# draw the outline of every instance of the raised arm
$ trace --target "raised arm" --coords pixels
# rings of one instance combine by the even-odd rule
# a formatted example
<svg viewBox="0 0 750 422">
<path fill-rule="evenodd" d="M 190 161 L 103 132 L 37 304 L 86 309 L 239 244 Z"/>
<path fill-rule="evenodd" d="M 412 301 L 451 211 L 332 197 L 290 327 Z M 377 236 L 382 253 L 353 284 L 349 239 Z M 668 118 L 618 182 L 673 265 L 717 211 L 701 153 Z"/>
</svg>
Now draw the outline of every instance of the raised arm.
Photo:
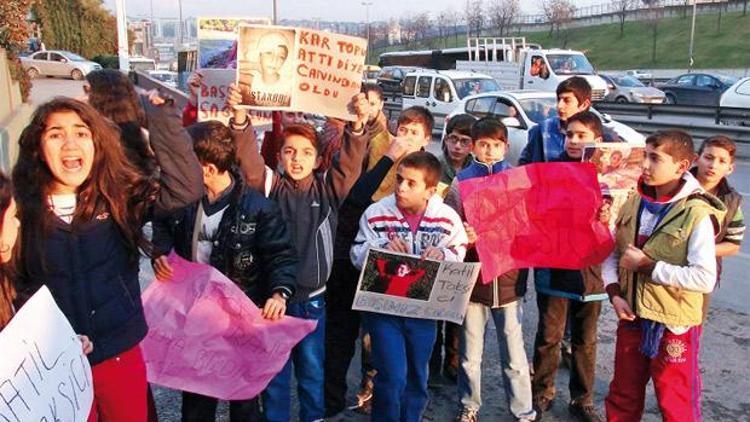
<svg viewBox="0 0 750 422">
<path fill-rule="evenodd" d="M 363 161 L 366 153 L 370 137 L 366 124 L 369 114 L 369 104 L 364 94 L 360 93 L 353 97 L 350 106 L 357 116 L 357 120 L 347 125 L 344 131 L 342 146 L 338 156 L 334 159 L 326 180 L 331 186 L 339 205 L 343 202 L 349 191 L 361 174 Z"/>
<path fill-rule="evenodd" d="M 237 160 L 246 183 L 250 187 L 258 192 L 265 193 L 265 188 L 266 166 L 264 160 L 259 151 L 257 143 L 257 139 L 252 124 L 246 111 L 237 107 L 241 100 L 241 94 L 233 83 L 229 88 L 227 104 L 233 108 L 233 116 L 230 120 L 230 129 L 236 146 Z"/>
<path fill-rule="evenodd" d="M 157 214 L 180 208 L 200 199 L 204 193 L 202 168 L 193 150 L 192 140 L 187 131 L 182 127 L 180 112 L 175 106 L 166 104 L 157 94 L 152 93 L 149 100 L 144 102 L 148 118 L 150 142 L 161 170 L 160 177 L 160 190 L 155 202 L 155 209 Z"/>
</svg>

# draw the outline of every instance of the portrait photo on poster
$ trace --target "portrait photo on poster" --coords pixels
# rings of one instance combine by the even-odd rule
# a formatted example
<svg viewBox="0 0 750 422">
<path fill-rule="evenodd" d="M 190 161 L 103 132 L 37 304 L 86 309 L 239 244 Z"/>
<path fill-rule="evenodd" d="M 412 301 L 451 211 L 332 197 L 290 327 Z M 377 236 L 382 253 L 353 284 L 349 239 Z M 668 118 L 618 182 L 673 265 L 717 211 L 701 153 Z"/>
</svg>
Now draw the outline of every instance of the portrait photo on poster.
<svg viewBox="0 0 750 422">
<path fill-rule="evenodd" d="M 600 185 L 604 193 L 619 191 L 628 191 L 635 188 L 642 171 L 641 166 L 645 157 L 645 147 L 641 145 L 633 145 L 625 143 L 599 143 L 585 146 L 581 162 L 589 162 L 595 165 Z"/>
<path fill-rule="evenodd" d="M 436 261 L 423 260 L 419 258 L 406 255 L 389 255 L 376 251 L 371 251 L 366 264 L 361 285 L 361 290 L 376 293 L 425 301 L 429 300 L 440 263 Z"/>
<path fill-rule="evenodd" d="M 277 109 L 290 107 L 292 100 L 292 94 L 294 85 L 293 68 L 293 54 L 295 50 L 295 32 L 294 28 L 251 26 L 240 26 L 238 36 L 238 59 L 237 74 L 238 86 L 242 95 L 242 105 L 273 108 Z"/>
</svg>

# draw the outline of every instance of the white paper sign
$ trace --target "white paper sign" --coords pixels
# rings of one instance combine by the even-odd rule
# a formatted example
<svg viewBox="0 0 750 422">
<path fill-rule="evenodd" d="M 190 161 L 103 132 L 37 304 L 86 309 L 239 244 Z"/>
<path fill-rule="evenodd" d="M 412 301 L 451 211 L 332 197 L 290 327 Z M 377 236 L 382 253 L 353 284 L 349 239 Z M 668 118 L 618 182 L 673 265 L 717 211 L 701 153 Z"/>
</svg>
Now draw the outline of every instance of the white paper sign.
<svg viewBox="0 0 750 422">
<path fill-rule="evenodd" d="M 362 38 L 309 29 L 275 26 L 241 25 L 238 32 L 237 77 L 239 88 L 242 94 L 242 105 L 255 109 L 264 109 L 307 112 L 351 121 L 357 118 L 348 107 L 351 100 L 360 91 L 368 42 Z"/>
<path fill-rule="evenodd" d="M 217 120 L 227 125 L 233 114 L 232 108 L 226 104 L 229 89 L 229 85 L 235 82 L 236 74 L 235 69 L 201 69 L 199 72 L 202 77 L 201 87 L 199 91 L 198 108 L 198 121 Z M 247 110 L 254 128 L 257 130 L 270 130 L 272 125 L 272 112 L 264 110 Z"/>
<path fill-rule="evenodd" d="M 353 304 L 352 309 L 407 317 L 450 321 L 458 324 L 462 324 L 472 291 L 480 270 L 480 263 L 470 263 L 424 260 L 414 256 L 372 248 L 368 252 L 359 281 Z"/>
<path fill-rule="evenodd" d="M 42 287 L 21 309 L 0 334 L 0 422 L 83 422 L 87 420 L 93 401 L 93 383 L 90 365 L 82 350 L 82 345 L 71 326 L 54 301 L 47 287 Z"/>
</svg>

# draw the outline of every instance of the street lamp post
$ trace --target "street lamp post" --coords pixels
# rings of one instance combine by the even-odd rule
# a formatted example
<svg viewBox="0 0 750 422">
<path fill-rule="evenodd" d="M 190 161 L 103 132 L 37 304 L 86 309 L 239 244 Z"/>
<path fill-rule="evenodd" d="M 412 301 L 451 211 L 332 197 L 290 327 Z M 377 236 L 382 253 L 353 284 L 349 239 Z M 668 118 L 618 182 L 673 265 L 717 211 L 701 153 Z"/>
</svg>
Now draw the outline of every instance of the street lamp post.
<svg viewBox="0 0 750 422">
<path fill-rule="evenodd" d="M 689 63 L 688 72 L 692 71 L 692 68 L 694 64 L 693 54 L 694 52 L 694 41 L 696 18 L 697 10 L 697 6 L 698 0 L 693 0 L 692 22 L 691 27 L 689 49 Z"/>
<path fill-rule="evenodd" d="M 116 12 L 117 32 L 119 68 L 121 72 L 127 73 L 129 70 L 128 43 L 126 14 L 124 0 L 116 0 Z"/>
<path fill-rule="evenodd" d="M 184 32 L 183 25 L 182 4 L 182 0 L 178 0 L 179 12 L 179 23 L 178 27 L 179 29 L 179 48 L 182 48 L 184 44 Z"/>
<path fill-rule="evenodd" d="M 362 2 L 361 5 L 365 6 L 366 12 L 366 26 L 367 48 L 367 61 L 369 64 L 370 60 L 370 28 L 369 11 L 369 7 L 373 5 L 373 1 L 369 1 L 367 2 Z"/>
</svg>

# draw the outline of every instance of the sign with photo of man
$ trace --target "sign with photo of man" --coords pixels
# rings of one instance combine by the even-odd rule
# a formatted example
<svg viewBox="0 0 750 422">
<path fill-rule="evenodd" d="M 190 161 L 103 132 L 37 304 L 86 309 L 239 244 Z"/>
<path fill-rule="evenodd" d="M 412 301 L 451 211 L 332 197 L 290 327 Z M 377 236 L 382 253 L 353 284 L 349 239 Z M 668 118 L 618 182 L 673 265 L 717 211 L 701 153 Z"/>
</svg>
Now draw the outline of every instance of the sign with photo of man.
<svg viewBox="0 0 750 422">
<path fill-rule="evenodd" d="M 242 105 L 250 109 L 270 109 L 313 113 L 350 121 L 356 119 L 353 110 L 348 109 L 349 101 L 360 91 L 368 41 L 361 38 L 302 28 L 255 25 L 243 25 L 239 28 L 237 82 L 242 95 Z"/>
<path fill-rule="evenodd" d="M 422 259 L 420 257 L 372 248 L 368 253 L 365 264 L 361 273 L 352 309 L 394 315 L 439 320 L 446 320 L 461 324 L 475 283 L 479 275 L 480 263 L 445 262 Z"/>
</svg>

